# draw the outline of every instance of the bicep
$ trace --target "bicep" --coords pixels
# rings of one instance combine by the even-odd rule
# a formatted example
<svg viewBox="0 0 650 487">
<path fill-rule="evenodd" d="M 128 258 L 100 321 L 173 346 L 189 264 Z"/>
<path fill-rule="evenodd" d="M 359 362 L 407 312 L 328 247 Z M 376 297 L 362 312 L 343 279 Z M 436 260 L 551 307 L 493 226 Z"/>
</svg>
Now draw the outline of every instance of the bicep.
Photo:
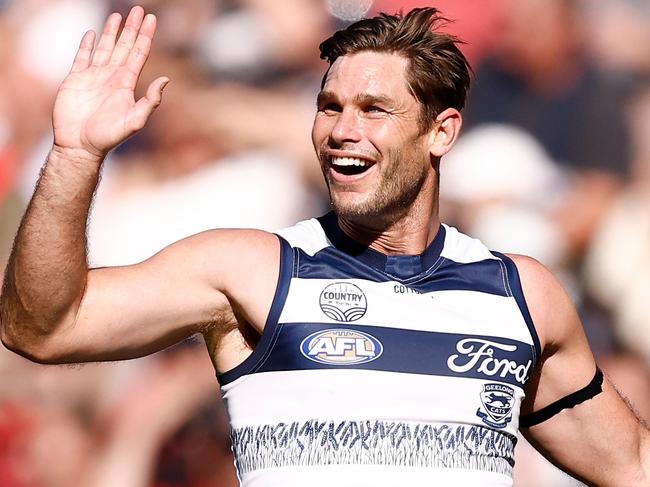
<svg viewBox="0 0 650 487">
<path fill-rule="evenodd" d="M 224 269 L 218 269 L 219 261 L 206 262 L 200 247 L 209 244 L 210 236 L 196 236 L 172 245 L 144 262 L 129 266 L 93 269 L 88 273 L 86 286 L 75 314 L 57 335 L 55 345 L 58 362 L 72 362 L 118 360 L 139 357 L 162 349 L 188 337 L 205 327 L 219 322 L 220 316 L 229 309 L 228 299 L 210 275 L 223 273 Z"/>
<path fill-rule="evenodd" d="M 640 474 L 640 456 L 641 443 L 646 435 L 638 421 L 606 377 L 602 385 L 602 392 L 574 407 L 566 409 L 549 419 L 537 425 L 522 429 L 522 433 L 538 450 L 559 467 L 577 477 L 591 484 L 606 486 L 611 485 L 634 485 Z"/>
<path fill-rule="evenodd" d="M 601 392 L 573 407 L 564 409 L 540 424 L 522 429 L 522 433 L 549 459 L 565 470 L 582 479 L 602 485 L 633 485 L 633 476 L 639 472 L 639 453 L 644 429 L 611 384 L 605 378 Z M 543 356 L 527 386 L 527 396 L 522 408 L 522 415 L 539 410 L 587 386 L 593 379 L 596 365 L 579 318 L 567 294 L 551 274 L 535 261 L 517 257 L 516 261 L 522 280 L 522 285 L 531 314 L 544 344 Z"/>
</svg>

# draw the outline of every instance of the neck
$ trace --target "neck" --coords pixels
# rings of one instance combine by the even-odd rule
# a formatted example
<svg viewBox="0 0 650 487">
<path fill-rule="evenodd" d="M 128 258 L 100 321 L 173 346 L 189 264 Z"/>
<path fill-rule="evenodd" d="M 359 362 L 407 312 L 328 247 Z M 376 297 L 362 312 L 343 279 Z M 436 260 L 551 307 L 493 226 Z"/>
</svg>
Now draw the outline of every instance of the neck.
<svg viewBox="0 0 650 487">
<path fill-rule="evenodd" d="M 386 255 L 419 255 L 429 246 L 436 236 L 439 230 L 440 224 L 437 207 L 426 215 L 408 215 L 393 222 L 377 226 L 365 222 L 353 221 L 343 216 L 338 216 L 338 223 L 343 232 L 356 241 Z"/>
<path fill-rule="evenodd" d="M 440 228 L 439 211 L 439 199 L 437 171 L 430 171 L 415 198 L 412 202 L 403 205 L 401 209 L 396 209 L 363 216 L 337 213 L 338 225 L 345 234 L 356 242 L 387 255 L 419 255 L 429 246 L 436 236 Z"/>
</svg>

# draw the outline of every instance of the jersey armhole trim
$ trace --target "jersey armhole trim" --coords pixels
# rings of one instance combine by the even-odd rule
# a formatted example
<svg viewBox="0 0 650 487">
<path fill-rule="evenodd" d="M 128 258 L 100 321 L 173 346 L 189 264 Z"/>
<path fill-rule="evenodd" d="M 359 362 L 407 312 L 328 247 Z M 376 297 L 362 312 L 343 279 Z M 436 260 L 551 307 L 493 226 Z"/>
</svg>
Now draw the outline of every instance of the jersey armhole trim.
<svg viewBox="0 0 650 487">
<path fill-rule="evenodd" d="M 506 278 L 512 295 L 515 300 L 526 323 L 533 341 L 536 363 L 541 357 L 541 346 L 539 338 L 522 290 L 520 276 L 515 263 L 512 259 L 504 254 L 497 252 L 491 252 L 502 261 L 505 266 Z"/>
<path fill-rule="evenodd" d="M 260 341 L 256 346 L 253 352 L 240 364 L 228 371 L 217 375 L 217 379 L 220 385 L 223 386 L 234 381 L 242 376 L 252 372 L 261 363 L 265 360 L 272 347 L 276 340 L 275 336 L 279 332 L 278 321 L 287 297 L 292 276 L 293 268 L 293 250 L 289 243 L 280 235 L 276 235 L 278 238 L 281 246 L 280 253 L 280 262 L 278 279 L 274 296 Z"/>
</svg>

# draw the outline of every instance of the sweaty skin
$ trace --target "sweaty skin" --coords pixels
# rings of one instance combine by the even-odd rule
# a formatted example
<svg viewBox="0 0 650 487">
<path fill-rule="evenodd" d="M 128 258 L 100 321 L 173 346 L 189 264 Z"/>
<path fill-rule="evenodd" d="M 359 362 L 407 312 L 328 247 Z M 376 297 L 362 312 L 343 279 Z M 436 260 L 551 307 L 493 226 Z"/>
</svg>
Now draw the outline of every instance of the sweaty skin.
<svg viewBox="0 0 650 487">
<path fill-rule="evenodd" d="M 279 241 L 275 235 L 255 230 L 211 230 L 177 242 L 139 265 L 89 270 L 86 252 L 86 221 L 104 157 L 110 150 L 141 128 L 160 101 L 167 78 L 162 76 L 151 83 L 142 99 L 134 100 L 134 87 L 148 56 L 155 29 L 155 17 L 134 6 L 119 37 L 121 16 L 112 13 L 96 46 L 94 32 L 85 34 L 70 73 L 58 92 L 53 114 L 54 144 L 19 230 L 7 269 L 0 303 L 1 339 L 9 349 L 40 363 L 63 363 L 128 359 L 153 353 L 196 333 L 204 333 L 213 364 L 218 372 L 230 371 L 250 354 L 263 329 L 273 299 L 279 270 Z M 339 58 L 331 67 L 319 98 L 312 138 L 342 230 L 353 239 L 386 254 L 420 254 L 439 232 L 437 174 L 440 158 L 453 147 L 463 122 L 460 113 L 451 107 L 439 113 L 431 127 L 419 126 L 420 107 L 406 83 L 407 60 L 398 54 L 363 52 Z M 574 475 L 596 486 L 649 486 L 648 434 L 608 381 L 602 394 L 523 432 L 546 456 Z M 538 262 L 523 256 L 512 256 L 519 270 L 524 294 L 544 352 L 528 386 L 521 414 L 537 410 L 589 383 L 596 366 L 573 305 L 555 278 Z"/>
</svg>

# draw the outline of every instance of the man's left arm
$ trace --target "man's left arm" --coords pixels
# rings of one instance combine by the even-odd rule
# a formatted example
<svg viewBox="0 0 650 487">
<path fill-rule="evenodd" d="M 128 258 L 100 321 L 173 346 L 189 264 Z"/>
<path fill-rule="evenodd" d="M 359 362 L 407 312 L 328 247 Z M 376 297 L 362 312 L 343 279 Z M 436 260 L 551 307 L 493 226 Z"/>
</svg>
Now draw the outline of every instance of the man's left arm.
<svg viewBox="0 0 650 487">
<path fill-rule="evenodd" d="M 526 387 L 526 398 L 522 406 L 521 419 L 525 424 L 525 417 L 543 419 L 546 415 L 533 414 L 544 409 L 552 415 L 538 424 L 521 427 L 522 433 L 542 454 L 559 467 L 589 484 L 601 486 L 650 486 L 650 433 L 606 378 L 599 380 L 595 362 L 577 313 L 567 294 L 552 274 L 534 259 L 521 256 L 511 256 L 517 266 L 527 304 L 544 350 L 540 361 Z"/>
</svg>

